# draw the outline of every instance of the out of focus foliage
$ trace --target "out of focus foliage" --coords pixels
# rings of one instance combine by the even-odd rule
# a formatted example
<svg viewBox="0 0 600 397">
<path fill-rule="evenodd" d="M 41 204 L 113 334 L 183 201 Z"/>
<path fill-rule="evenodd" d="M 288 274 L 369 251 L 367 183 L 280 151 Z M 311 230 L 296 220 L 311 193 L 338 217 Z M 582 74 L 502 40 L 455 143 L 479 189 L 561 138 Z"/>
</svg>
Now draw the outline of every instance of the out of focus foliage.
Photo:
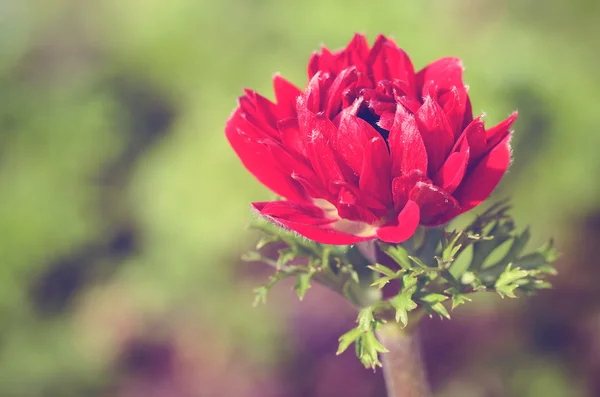
<svg viewBox="0 0 600 397">
<path fill-rule="evenodd" d="M 423 332 L 434 382 L 440 396 L 600 396 L 600 296 L 598 292 L 597 242 L 600 237 L 600 186 L 595 175 L 600 166 L 600 114 L 597 110 L 600 6 L 593 0 L 492 0 L 360 1 L 142 0 L 0 0 L 0 395 L 25 397 L 112 396 L 378 396 L 382 393 L 380 377 L 363 370 L 353 357 L 335 357 L 336 339 L 353 322 L 354 312 L 326 291 L 314 291 L 299 305 L 293 293 L 279 286 L 271 305 L 251 310 L 252 289 L 264 275 L 264 267 L 238 263 L 239 254 L 250 247 L 256 235 L 246 230 L 249 202 L 269 199 L 269 193 L 247 174 L 223 138 L 223 125 L 245 85 L 270 96 L 270 78 L 277 70 L 300 86 L 305 84 L 308 54 L 324 42 L 332 48 L 345 44 L 357 30 L 373 38 L 379 31 L 394 36 L 420 67 L 438 57 L 451 55 L 463 58 L 475 112 L 486 110 L 488 123 L 498 122 L 516 107 L 520 113 L 514 141 L 515 161 L 497 196 L 511 196 L 519 224 L 532 224 L 533 246 L 554 235 L 563 254 L 555 289 L 526 302 L 480 301 L 474 310 L 458 312 L 451 322 L 425 324 Z M 445 327 L 445 338 L 427 338 L 428 328 Z"/>
</svg>

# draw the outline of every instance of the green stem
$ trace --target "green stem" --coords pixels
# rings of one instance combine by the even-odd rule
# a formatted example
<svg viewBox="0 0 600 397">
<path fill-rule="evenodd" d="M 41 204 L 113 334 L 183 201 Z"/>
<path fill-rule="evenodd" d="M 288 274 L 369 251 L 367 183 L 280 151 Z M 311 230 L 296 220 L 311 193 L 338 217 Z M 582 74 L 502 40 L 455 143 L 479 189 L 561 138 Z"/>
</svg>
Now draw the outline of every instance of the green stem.
<svg viewBox="0 0 600 397">
<path fill-rule="evenodd" d="M 399 324 L 390 322 L 383 325 L 377 332 L 378 340 L 390 351 L 381 355 L 384 375 L 387 392 L 387 397 L 430 397 L 431 394 L 423 361 L 421 355 L 419 342 L 415 331 L 409 332 L 400 328 Z"/>
</svg>

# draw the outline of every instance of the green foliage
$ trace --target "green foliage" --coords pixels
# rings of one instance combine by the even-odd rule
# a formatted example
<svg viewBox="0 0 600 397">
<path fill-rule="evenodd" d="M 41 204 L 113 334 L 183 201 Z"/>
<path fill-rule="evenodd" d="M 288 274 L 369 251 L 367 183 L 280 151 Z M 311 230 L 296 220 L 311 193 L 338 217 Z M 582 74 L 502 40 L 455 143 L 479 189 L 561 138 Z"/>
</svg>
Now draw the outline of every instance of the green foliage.
<svg viewBox="0 0 600 397">
<path fill-rule="evenodd" d="M 264 221 L 258 221 L 253 226 L 267 233 L 257 244 L 257 250 L 244 255 L 246 260 L 267 262 L 275 268 L 275 272 L 264 286 L 257 288 L 255 302 L 265 302 L 268 291 L 280 280 L 292 276 L 296 277 L 295 289 L 300 299 L 304 297 L 313 279 L 342 294 L 359 308 L 357 327 L 340 336 L 338 354 L 342 353 L 354 342 L 358 358 L 367 367 L 374 368 L 381 365 L 377 356 L 386 350 L 376 339 L 375 332 L 381 324 L 390 321 L 400 323 L 403 328 L 409 327 L 424 314 L 450 319 L 450 311 L 472 300 L 471 296 L 476 293 L 495 292 L 502 297 L 516 298 L 518 292 L 531 293 L 551 286 L 544 278 L 557 272 L 549 265 L 558 257 L 551 241 L 531 253 L 523 253 L 531 235 L 529 230 L 518 231 L 511 216 L 506 215 L 510 207 L 503 202 L 490 207 L 463 230 L 420 229 L 413 239 L 401 245 L 377 242 L 379 249 L 393 261 L 391 267 L 380 263 L 370 264 L 356 247 L 328 246 L 309 241 Z M 394 280 L 399 284 L 398 292 L 388 299 L 366 299 L 370 292 L 382 290 Z M 263 256 L 259 251 L 272 243 L 279 248 L 277 260 Z M 467 266 L 456 267 L 457 259 L 469 249 L 472 254 Z"/>
</svg>

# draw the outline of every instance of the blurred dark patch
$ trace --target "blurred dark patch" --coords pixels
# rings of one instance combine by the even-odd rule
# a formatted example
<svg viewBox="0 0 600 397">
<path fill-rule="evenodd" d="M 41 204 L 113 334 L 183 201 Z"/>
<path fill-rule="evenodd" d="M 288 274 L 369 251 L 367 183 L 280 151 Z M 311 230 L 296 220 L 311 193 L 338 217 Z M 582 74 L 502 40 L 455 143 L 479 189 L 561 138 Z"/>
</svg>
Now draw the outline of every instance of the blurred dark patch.
<svg viewBox="0 0 600 397">
<path fill-rule="evenodd" d="M 132 225 L 127 224 L 118 228 L 111 233 L 102 241 L 85 245 L 69 254 L 54 260 L 47 264 L 44 269 L 32 282 L 29 295 L 32 303 L 37 313 L 43 316 L 51 316 L 59 314 L 66 310 L 80 291 L 92 282 L 101 281 L 110 277 L 125 258 L 136 253 L 139 245 L 136 230 Z"/>
<path fill-rule="evenodd" d="M 32 282 L 31 298 L 36 310 L 42 315 L 56 315 L 65 310 L 73 299 L 85 286 L 94 281 L 100 281 L 111 276 L 125 258 L 133 254 L 139 249 L 140 237 L 134 222 L 129 220 L 131 211 L 123 207 L 123 188 L 126 184 L 131 170 L 139 156 L 157 142 L 169 129 L 175 117 L 175 106 L 158 91 L 143 83 L 125 78 L 117 78 L 108 85 L 114 92 L 121 109 L 123 130 L 128 137 L 127 143 L 119 156 L 102 170 L 101 184 L 105 189 L 101 190 L 99 211 L 111 231 L 99 240 L 75 249 L 70 253 L 49 263 L 41 274 Z"/>
<path fill-rule="evenodd" d="M 572 346 L 572 339 L 574 335 L 574 329 L 572 325 L 563 321 L 563 319 L 548 314 L 542 315 L 534 313 L 532 322 L 530 335 L 532 346 L 544 352 L 555 353 L 561 353 Z"/>
<path fill-rule="evenodd" d="M 572 244 L 564 248 L 561 259 L 557 265 L 560 274 L 552 281 L 555 288 L 540 294 L 533 299 L 529 299 L 519 322 L 523 327 L 523 334 L 526 344 L 535 348 L 542 354 L 551 354 L 569 370 L 570 376 L 582 378 L 592 392 L 591 396 L 597 396 L 600 391 L 600 360 L 598 360 L 598 324 L 594 324 L 593 319 L 600 315 L 600 273 L 598 269 L 597 250 L 600 239 L 600 211 L 596 211 L 574 222 L 572 229 Z"/>
<path fill-rule="evenodd" d="M 160 139 L 168 133 L 176 117 L 176 104 L 171 100 L 162 91 L 148 83 L 137 80 L 128 76 L 119 76 L 106 83 L 117 101 L 124 133 L 128 138 L 124 148 L 121 153 L 102 173 L 101 182 L 111 185 L 123 185 L 132 167 L 141 154 L 157 143 Z"/>
<path fill-rule="evenodd" d="M 31 294 L 36 310 L 41 314 L 51 315 L 61 312 L 67 305 L 71 299 L 84 284 L 87 277 L 85 264 L 86 260 L 90 253 L 86 252 L 76 253 L 73 257 L 62 258 L 55 262 L 50 264 L 47 269 L 34 283 Z"/>
<path fill-rule="evenodd" d="M 146 379 L 148 381 L 154 381 L 162 379 L 171 375 L 174 367 L 174 351 L 169 341 L 163 340 L 155 340 L 147 338 L 138 338 L 130 341 L 124 346 L 120 356 L 117 360 L 117 367 L 120 373 L 127 376 L 132 376 Z"/>
<path fill-rule="evenodd" d="M 106 250 L 108 254 L 117 258 L 123 258 L 135 252 L 138 244 L 136 234 L 136 230 L 130 225 L 126 225 L 117 230 L 111 237 L 107 245 Z"/>
<path fill-rule="evenodd" d="M 511 171 L 504 177 L 509 185 L 513 183 L 520 175 L 520 171 L 528 167 L 537 160 L 546 148 L 550 141 L 551 135 L 551 130 L 555 122 L 554 113 L 555 113 L 544 95 L 539 90 L 527 83 L 517 83 L 508 87 L 505 95 L 508 97 L 508 102 L 515 104 L 515 108 L 519 110 L 519 116 L 514 127 L 515 131 L 513 138 L 514 159 L 516 159 L 511 167 Z"/>
</svg>

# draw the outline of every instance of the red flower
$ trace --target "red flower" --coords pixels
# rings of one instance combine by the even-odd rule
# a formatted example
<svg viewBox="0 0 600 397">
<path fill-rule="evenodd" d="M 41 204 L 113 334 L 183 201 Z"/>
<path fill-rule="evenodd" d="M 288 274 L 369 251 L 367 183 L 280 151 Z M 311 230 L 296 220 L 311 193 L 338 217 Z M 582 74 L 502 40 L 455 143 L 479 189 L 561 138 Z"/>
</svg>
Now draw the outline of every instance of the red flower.
<svg viewBox="0 0 600 397">
<path fill-rule="evenodd" d="M 259 181 L 286 200 L 254 203 L 254 207 L 261 215 L 310 239 L 327 244 L 351 244 L 375 238 L 388 242 L 398 243 L 410 238 L 419 224 L 427 226 L 439 225 L 476 206 L 488 197 L 510 164 L 510 128 L 517 116 L 516 112 L 496 126 L 486 130 L 481 116 L 474 119 L 467 90 L 462 80 L 463 65 L 458 58 L 443 58 L 415 73 L 410 57 L 390 39 L 380 35 L 370 49 L 364 36 L 356 35 L 344 50 L 332 52 L 325 48 L 312 56 L 308 67 L 309 83 L 303 92 L 277 74 L 274 78 L 276 104 L 248 89 L 239 100 L 239 106 L 226 123 L 226 136 L 244 165 Z"/>
</svg>

